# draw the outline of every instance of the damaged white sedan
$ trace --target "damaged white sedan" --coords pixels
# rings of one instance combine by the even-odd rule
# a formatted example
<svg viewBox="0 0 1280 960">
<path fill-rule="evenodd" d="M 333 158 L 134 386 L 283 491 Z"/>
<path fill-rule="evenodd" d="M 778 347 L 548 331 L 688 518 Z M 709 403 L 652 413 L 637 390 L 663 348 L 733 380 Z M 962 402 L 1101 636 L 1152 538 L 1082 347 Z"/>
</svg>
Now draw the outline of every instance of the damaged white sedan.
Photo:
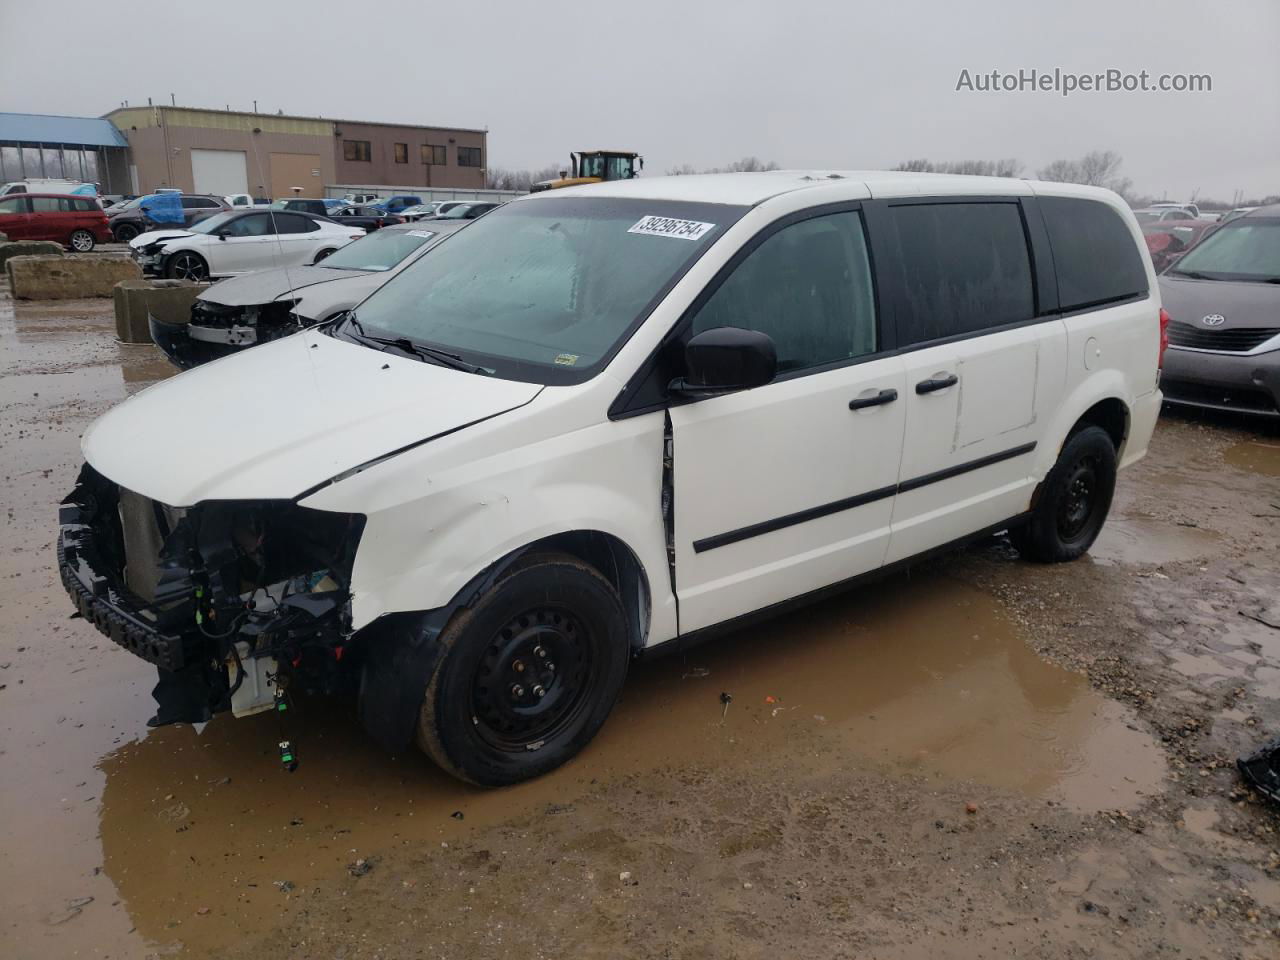
<svg viewBox="0 0 1280 960">
<path fill-rule="evenodd" d="M 154 723 L 202 721 L 225 709 L 240 715 L 285 704 L 293 690 L 351 690 L 367 730 L 392 750 L 415 742 L 445 769 L 476 784 L 504 785 L 552 770 L 582 750 L 608 716 L 633 656 L 681 647 L 742 621 L 897 568 L 920 556 L 1003 528 L 1028 558 L 1067 561 L 1087 551 L 1107 516 L 1118 469 L 1144 456 L 1160 405 L 1163 311 L 1141 233 L 1124 203 L 1109 191 L 1063 184 L 929 175 L 783 172 L 634 180 L 540 193 L 502 206 L 414 262 L 343 317 L 153 385 L 102 417 L 83 436 L 84 467 L 60 514 L 59 570 L 79 613 L 112 639 L 159 667 Z"/>
</svg>

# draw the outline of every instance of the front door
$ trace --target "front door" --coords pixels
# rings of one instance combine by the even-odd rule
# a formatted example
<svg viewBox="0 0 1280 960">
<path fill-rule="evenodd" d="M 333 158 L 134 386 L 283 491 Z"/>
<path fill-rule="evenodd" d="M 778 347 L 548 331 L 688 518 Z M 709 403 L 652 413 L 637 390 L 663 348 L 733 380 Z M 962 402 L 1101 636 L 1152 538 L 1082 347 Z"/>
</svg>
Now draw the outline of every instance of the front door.
<svg viewBox="0 0 1280 960">
<path fill-rule="evenodd" d="M 263 212 L 243 215 L 226 224 L 221 232 L 226 237 L 208 246 L 211 272 L 218 277 L 285 265 L 280 258 L 271 213 Z"/>
<path fill-rule="evenodd" d="M 675 576 L 682 634 L 750 612 L 879 567 L 888 543 L 905 416 L 903 363 L 900 357 L 879 355 L 880 341 L 865 235 L 860 212 L 855 209 L 802 219 L 766 232 L 695 311 L 690 334 L 729 325 L 768 333 L 775 342 L 779 363 L 777 379 L 763 387 L 672 407 Z"/>
<path fill-rule="evenodd" d="M 1039 313 L 1033 279 L 1035 272 L 1018 198 L 935 202 L 913 200 L 888 203 L 885 217 L 895 324 L 905 364 L 905 435 L 888 562 L 905 559 L 1000 523 L 1027 510 L 1034 483 L 1030 469 L 1042 431 L 1060 401 L 1065 382 L 1065 331 L 1059 318 Z"/>
</svg>

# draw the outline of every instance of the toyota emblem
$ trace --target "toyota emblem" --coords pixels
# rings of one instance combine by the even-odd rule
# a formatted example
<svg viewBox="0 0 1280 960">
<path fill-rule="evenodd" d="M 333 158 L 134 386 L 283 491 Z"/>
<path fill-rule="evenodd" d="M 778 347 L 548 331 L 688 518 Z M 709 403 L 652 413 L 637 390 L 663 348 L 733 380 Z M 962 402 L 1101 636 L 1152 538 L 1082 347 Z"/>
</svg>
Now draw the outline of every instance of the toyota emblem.
<svg viewBox="0 0 1280 960">
<path fill-rule="evenodd" d="M 1210 315 L 1207 315 L 1202 318 L 1202 322 L 1205 326 L 1214 327 L 1221 326 L 1225 321 L 1225 317 L 1220 314 L 1214 314 Z"/>
</svg>

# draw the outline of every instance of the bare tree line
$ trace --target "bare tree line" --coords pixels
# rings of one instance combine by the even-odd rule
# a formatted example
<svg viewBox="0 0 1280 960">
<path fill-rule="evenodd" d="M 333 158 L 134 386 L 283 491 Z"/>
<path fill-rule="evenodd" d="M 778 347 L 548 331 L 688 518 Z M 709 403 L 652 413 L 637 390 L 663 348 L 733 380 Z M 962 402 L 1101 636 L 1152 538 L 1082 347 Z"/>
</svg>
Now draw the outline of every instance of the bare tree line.
<svg viewBox="0 0 1280 960">
<path fill-rule="evenodd" d="M 1117 193 L 1132 206 L 1142 206 L 1157 200 L 1154 196 L 1136 193 L 1131 179 L 1121 173 L 1122 156 L 1114 150 L 1094 150 L 1076 159 L 1056 160 L 1034 171 L 1034 178 L 1047 181 L 1075 183 L 1104 187 Z M 1015 158 L 938 161 L 921 158 L 902 162 L 892 169 L 907 172 L 924 172 L 1017 178 L 1023 176 L 1024 164 Z M 510 170 L 492 167 L 487 173 L 486 186 L 492 189 L 511 190 L 529 190 L 533 183 L 558 177 L 563 167 L 554 165 L 535 170 Z M 719 167 L 697 168 L 689 163 L 667 169 L 666 175 L 689 175 L 703 173 L 759 172 L 780 169 L 775 161 L 763 161 L 753 154 Z M 1280 201 L 1275 195 L 1249 200 L 1239 190 L 1230 202 L 1208 199 L 1198 200 L 1200 208 L 1217 210 L 1243 206 L 1257 206 Z M 1196 189 L 1191 196 L 1177 199 L 1196 201 L 1200 192 Z"/>
</svg>

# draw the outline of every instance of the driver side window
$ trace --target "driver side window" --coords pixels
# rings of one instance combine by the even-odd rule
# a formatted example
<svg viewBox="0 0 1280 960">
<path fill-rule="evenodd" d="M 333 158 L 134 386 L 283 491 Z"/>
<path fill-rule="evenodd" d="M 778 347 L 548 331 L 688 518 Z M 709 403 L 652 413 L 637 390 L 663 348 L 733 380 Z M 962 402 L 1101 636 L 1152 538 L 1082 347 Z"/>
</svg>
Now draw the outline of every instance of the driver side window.
<svg viewBox="0 0 1280 960">
<path fill-rule="evenodd" d="M 270 217 L 266 214 L 251 214 L 237 219 L 228 224 L 224 232 L 230 237 L 254 237 L 267 235 L 273 232 L 270 226 Z"/>
<path fill-rule="evenodd" d="M 776 231 L 751 252 L 701 307 L 693 319 L 692 335 L 717 327 L 734 327 L 766 333 L 773 339 L 777 353 L 779 374 L 862 357 L 878 350 L 873 288 L 864 231 L 859 212 L 843 212 L 804 220 Z"/>
</svg>

